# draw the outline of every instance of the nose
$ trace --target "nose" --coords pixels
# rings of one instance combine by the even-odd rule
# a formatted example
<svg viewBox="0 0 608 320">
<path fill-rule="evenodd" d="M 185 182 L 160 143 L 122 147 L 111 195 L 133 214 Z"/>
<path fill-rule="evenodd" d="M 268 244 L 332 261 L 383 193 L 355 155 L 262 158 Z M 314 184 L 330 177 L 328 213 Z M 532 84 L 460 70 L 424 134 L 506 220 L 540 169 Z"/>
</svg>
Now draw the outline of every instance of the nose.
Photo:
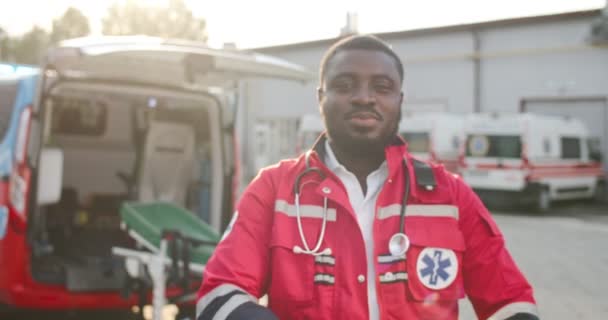
<svg viewBox="0 0 608 320">
<path fill-rule="evenodd" d="M 351 103 L 355 105 L 368 106 L 372 106 L 374 105 L 376 101 L 376 97 L 373 91 L 367 86 L 360 86 L 355 90 L 354 90 L 353 94 L 351 97 Z"/>
</svg>

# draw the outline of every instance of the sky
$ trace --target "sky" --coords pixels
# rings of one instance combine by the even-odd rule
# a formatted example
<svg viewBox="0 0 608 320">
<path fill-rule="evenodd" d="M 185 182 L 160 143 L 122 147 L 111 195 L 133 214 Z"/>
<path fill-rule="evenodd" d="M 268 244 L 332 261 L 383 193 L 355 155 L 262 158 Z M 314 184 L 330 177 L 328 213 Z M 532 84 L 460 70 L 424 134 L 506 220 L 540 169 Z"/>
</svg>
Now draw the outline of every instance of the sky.
<svg viewBox="0 0 608 320">
<path fill-rule="evenodd" d="M 376 33 L 495 20 L 508 18 L 549 14 L 600 8 L 606 5 L 606 0 L 392 0 L 310 0 L 300 1 L 278 0 L 185 0 L 195 16 L 206 19 L 210 45 L 218 47 L 226 43 L 235 43 L 238 48 L 262 47 L 337 37 L 346 22 L 347 12 L 357 13 L 358 30 L 362 33 Z M 35 24 L 50 30 L 52 20 L 62 15 L 68 7 L 72 6 L 82 11 L 89 19 L 94 34 L 101 34 L 101 21 L 110 5 L 119 0 L 0 0 L 0 26 L 12 35 L 18 35 L 27 31 Z M 161 5 L 167 0 L 138 0 L 151 5 Z"/>
</svg>

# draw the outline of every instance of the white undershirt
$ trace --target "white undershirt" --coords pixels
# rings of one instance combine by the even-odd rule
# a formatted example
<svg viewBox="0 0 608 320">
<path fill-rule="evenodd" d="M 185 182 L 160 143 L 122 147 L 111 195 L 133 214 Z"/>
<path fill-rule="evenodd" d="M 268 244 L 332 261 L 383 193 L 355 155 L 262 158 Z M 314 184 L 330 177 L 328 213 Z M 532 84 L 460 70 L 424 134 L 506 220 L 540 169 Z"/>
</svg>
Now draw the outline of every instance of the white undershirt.
<svg viewBox="0 0 608 320">
<path fill-rule="evenodd" d="M 368 294 L 369 320 L 379 320 L 379 313 L 377 299 L 375 275 L 373 229 L 375 205 L 381 188 L 388 176 L 388 169 L 385 161 L 374 171 L 369 174 L 367 178 L 367 193 L 364 194 L 360 184 L 355 175 L 338 162 L 330 146 L 327 140 L 325 144 L 326 152 L 325 163 L 330 170 L 341 180 L 345 187 L 352 207 L 357 217 L 358 223 L 362 233 L 365 244 L 367 263 L 367 286 Z"/>
</svg>

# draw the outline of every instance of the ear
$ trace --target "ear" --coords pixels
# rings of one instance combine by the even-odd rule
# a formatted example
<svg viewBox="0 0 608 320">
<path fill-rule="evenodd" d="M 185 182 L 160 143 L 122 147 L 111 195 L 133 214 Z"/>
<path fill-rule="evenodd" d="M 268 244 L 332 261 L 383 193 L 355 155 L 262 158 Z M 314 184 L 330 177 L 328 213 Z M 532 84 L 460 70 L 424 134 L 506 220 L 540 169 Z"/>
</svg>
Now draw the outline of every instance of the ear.
<svg viewBox="0 0 608 320">
<path fill-rule="evenodd" d="M 317 86 L 317 98 L 319 105 L 325 96 L 325 93 L 322 87 L 323 86 L 319 86 L 318 88 Z"/>
</svg>

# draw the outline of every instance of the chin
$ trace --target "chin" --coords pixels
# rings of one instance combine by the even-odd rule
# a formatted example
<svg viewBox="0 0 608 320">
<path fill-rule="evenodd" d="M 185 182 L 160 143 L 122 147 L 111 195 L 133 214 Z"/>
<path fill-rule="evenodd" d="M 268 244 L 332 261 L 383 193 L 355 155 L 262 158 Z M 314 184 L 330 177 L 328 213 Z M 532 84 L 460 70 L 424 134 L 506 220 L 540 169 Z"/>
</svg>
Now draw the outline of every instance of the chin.
<svg viewBox="0 0 608 320">
<path fill-rule="evenodd" d="M 368 132 L 352 131 L 348 132 L 347 130 L 339 131 L 329 129 L 328 133 L 330 140 L 341 148 L 348 150 L 353 153 L 367 153 L 376 151 L 383 152 L 385 146 L 389 144 L 392 140 L 394 135 L 381 134 L 377 132 Z"/>
</svg>

